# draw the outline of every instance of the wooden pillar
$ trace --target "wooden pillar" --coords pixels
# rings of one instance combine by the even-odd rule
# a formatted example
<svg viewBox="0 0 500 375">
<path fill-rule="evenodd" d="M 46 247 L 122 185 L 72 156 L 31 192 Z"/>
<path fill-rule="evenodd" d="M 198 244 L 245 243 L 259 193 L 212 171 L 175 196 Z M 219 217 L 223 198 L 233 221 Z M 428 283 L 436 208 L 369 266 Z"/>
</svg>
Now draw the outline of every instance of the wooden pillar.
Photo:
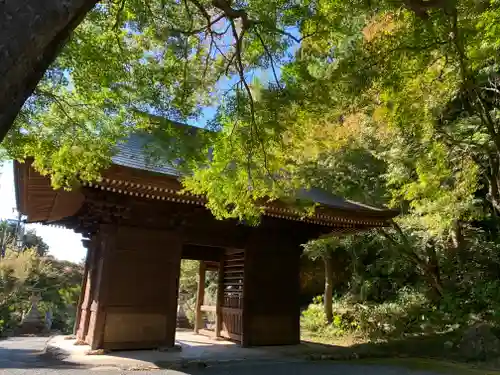
<svg viewBox="0 0 500 375">
<path fill-rule="evenodd" d="M 103 347 L 107 300 L 109 293 L 109 285 L 111 280 L 114 275 L 111 274 L 111 255 L 114 251 L 116 247 L 117 227 L 112 225 L 101 225 L 97 238 L 97 245 L 99 248 L 99 253 L 95 260 L 96 269 L 95 282 L 95 288 L 93 288 L 90 319 L 88 333 L 85 341 L 90 345 L 92 349 L 99 349 Z"/>
<path fill-rule="evenodd" d="M 87 254 L 84 273 L 84 277 L 82 284 L 80 299 L 77 315 L 75 321 L 75 331 L 74 333 L 79 340 L 86 341 L 92 313 L 91 312 L 91 305 L 92 303 L 96 285 L 97 269 L 96 260 L 99 249 L 97 242 L 96 237 L 93 237 L 89 240 L 84 240 L 84 244 L 87 248 Z"/>
<path fill-rule="evenodd" d="M 98 235 L 100 248 L 98 260 L 98 275 L 92 305 L 92 318 L 89 325 L 88 342 L 93 349 L 109 349 L 113 350 L 132 349 L 146 349 L 173 346 L 175 341 L 178 285 L 182 244 L 179 236 L 174 232 L 141 229 L 136 227 L 110 226 L 103 225 Z"/>
<path fill-rule="evenodd" d="M 299 265 L 301 251 L 299 243 L 294 244 L 288 231 L 268 230 L 264 228 L 255 231 L 255 235 L 251 238 L 245 252 L 245 265 L 243 315 L 243 329 L 242 346 L 283 345 L 296 344 L 300 343 Z"/>
<path fill-rule="evenodd" d="M 196 304 L 195 315 L 195 321 L 194 330 L 198 335 L 199 330 L 203 328 L 203 323 L 202 319 L 201 306 L 203 305 L 205 289 L 206 267 L 204 260 L 199 262 L 198 284 Z"/>
<path fill-rule="evenodd" d="M 222 310 L 224 295 L 224 256 L 221 256 L 219 263 L 218 276 L 217 298 L 216 299 L 216 314 L 215 335 L 217 337 L 221 337 L 222 323 Z"/>
<path fill-rule="evenodd" d="M 81 320 L 82 316 L 82 312 L 83 304 L 85 300 L 85 297 L 87 293 L 87 287 L 90 283 L 88 282 L 90 270 L 91 254 L 92 250 L 90 244 L 91 240 L 85 239 L 81 241 L 83 245 L 87 250 L 85 262 L 84 266 L 83 277 L 81 285 L 81 290 L 77 306 L 73 331 L 73 335 L 77 335 L 79 329 L 82 324 Z"/>
<path fill-rule="evenodd" d="M 248 299 L 246 295 L 251 296 L 252 288 L 253 288 L 251 280 L 252 276 L 252 272 L 248 270 L 252 265 L 253 256 L 250 255 L 252 246 L 250 243 L 248 247 L 248 244 L 244 254 L 244 266 L 243 290 L 242 313 L 242 329 L 241 346 L 245 348 L 251 346 L 250 340 L 251 334 L 251 307 L 249 304 L 250 299 Z"/>
</svg>

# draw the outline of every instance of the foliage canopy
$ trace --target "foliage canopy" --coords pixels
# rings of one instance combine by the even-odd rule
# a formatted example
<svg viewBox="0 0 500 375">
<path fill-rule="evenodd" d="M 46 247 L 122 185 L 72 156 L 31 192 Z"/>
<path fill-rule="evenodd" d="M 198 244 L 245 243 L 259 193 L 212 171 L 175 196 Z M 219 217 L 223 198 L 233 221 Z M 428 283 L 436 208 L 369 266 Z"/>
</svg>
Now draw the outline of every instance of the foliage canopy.
<svg viewBox="0 0 500 375">
<path fill-rule="evenodd" d="M 281 1 L 173 0 L 100 2 L 87 16 L 24 107 L 5 144 L 9 156 L 21 159 L 33 155 L 37 170 L 51 175 L 54 186 L 70 188 L 80 181 L 98 179 L 100 171 L 110 163 L 115 144 L 132 132 L 143 131 L 156 135 L 155 157 L 165 162 L 178 158 L 189 172 L 184 179 L 186 189 L 208 196 L 209 207 L 218 218 L 234 217 L 256 220 L 262 200 L 293 196 L 297 186 L 320 185 L 337 194 L 371 203 L 391 203 L 417 214 L 420 224 L 436 233 L 445 233 L 458 221 L 468 221 L 496 214 L 500 206 L 499 178 L 500 146 L 498 115 L 498 38 L 499 2 L 483 0 L 333 1 L 319 0 Z M 191 137 L 176 122 L 196 123 L 214 131 L 199 132 Z"/>
</svg>

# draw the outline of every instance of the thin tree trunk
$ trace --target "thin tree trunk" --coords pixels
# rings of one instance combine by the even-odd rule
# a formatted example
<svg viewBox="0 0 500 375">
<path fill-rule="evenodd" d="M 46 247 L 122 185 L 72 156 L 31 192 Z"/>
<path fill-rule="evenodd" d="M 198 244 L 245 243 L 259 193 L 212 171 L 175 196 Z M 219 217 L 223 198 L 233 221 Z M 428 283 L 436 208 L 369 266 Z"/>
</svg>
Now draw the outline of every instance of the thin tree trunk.
<svg viewBox="0 0 500 375">
<path fill-rule="evenodd" d="M 437 302 L 442 298 L 443 294 L 443 289 L 441 280 L 439 262 L 435 247 L 435 244 L 432 242 L 426 245 L 427 258 L 428 258 L 425 269 L 426 274 L 432 289 L 433 299 Z"/>
<path fill-rule="evenodd" d="M 488 155 L 489 159 L 489 170 L 486 175 L 488 182 L 488 199 L 495 210 L 500 213 L 500 202 L 499 179 L 499 170 L 500 168 L 498 159 L 498 155 L 495 153 L 491 153 Z"/>
<path fill-rule="evenodd" d="M 325 266 L 325 280 L 324 303 L 324 308 L 326 316 L 327 321 L 330 325 L 333 321 L 333 311 L 332 307 L 333 301 L 333 258 L 329 255 L 325 255 L 323 258 Z"/>
<path fill-rule="evenodd" d="M 461 267 L 465 264 L 466 260 L 466 241 L 462 230 L 462 226 L 460 220 L 454 220 L 451 230 L 451 238 L 454 250 L 455 250 L 455 254 L 457 258 L 459 266 Z"/>
<path fill-rule="evenodd" d="M 37 84 L 47 69 L 54 60 L 71 33 L 84 17 L 94 6 L 98 0 L 2 0 L 0 4 L 0 142 L 3 140 L 23 104 L 32 93 Z"/>
<path fill-rule="evenodd" d="M 402 246 L 403 246 L 401 254 L 405 256 L 418 267 L 434 292 L 437 300 L 441 298 L 443 294 L 443 288 L 440 277 L 439 263 L 438 262 L 437 255 L 434 248 L 428 249 L 429 262 L 423 259 L 414 251 L 405 234 L 396 222 L 392 220 L 392 225 L 399 235 L 403 242 Z M 381 233 L 396 246 L 399 244 L 388 234 L 381 228 Z"/>
<path fill-rule="evenodd" d="M 460 252 L 463 247 L 464 243 L 464 237 L 463 237 L 461 225 L 459 220 L 454 220 L 453 223 L 451 230 L 451 236 L 452 242 L 454 249 L 458 252 Z"/>
</svg>

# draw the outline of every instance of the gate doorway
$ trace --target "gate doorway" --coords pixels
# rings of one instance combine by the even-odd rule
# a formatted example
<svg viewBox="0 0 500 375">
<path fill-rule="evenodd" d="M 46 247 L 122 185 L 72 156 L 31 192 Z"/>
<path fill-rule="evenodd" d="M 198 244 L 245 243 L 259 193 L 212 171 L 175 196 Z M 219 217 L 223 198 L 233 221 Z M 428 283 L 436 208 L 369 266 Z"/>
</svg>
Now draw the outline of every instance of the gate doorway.
<svg viewBox="0 0 500 375">
<path fill-rule="evenodd" d="M 216 337 L 217 311 L 218 284 L 219 272 L 219 262 L 204 261 L 200 261 L 199 264 L 198 283 L 196 300 L 195 305 L 194 330 L 196 333 L 211 337 Z"/>
<path fill-rule="evenodd" d="M 244 273 L 244 250 L 227 250 L 223 252 L 218 262 L 201 260 L 199 264 L 198 285 L 195 309 L 194 329 L 196 333 L 215 338 L 225 338 L 241 344 L 243 332 L 243 323 L 242 319 L 244 291 L 243 287 Z"/>
</svg>

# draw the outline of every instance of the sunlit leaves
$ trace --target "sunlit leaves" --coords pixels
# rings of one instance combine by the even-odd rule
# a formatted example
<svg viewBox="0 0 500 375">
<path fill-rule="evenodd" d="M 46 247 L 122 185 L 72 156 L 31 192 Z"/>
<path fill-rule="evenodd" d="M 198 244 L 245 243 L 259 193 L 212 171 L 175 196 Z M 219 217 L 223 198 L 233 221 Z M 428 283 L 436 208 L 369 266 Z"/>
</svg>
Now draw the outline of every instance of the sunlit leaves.
<svg viewBox="0 0 500 375">
<path fill-rule="evenodd" d="M 208 206 L 218 218 L 237 218 L 257 222 L 263 203 L 278 198 L 292 198 L 297 188 L 318 185 L 336 194 L 370 203 L 403 202 L 431 228 L 445 228 L 454 220 L 473 217 L 476 191 L 481 188 L 491 151 L 496 148 L 491 129 L 483 125 L 488 115 L 498 123 L 498 98 L 497 65 L 499 2 L 463 0 L 427 9 L 424 15 L 411 7 L 412 2 L 303 0 L 229 2 L 201 0 L 128 0 L 100 3 L 74 32 L 70 41 L 24 107 L 5 145 L 11 157 L 35 156 L 35 168 L 51 176 L 54 186 L 70 187 L 82 180 L 96 180 L 101 170 L 109 165 L 117 141 L 139 130 L 152 134 L 157 141 L 147 148 L 161 163 L 179 159 L 186 189 L 208 197 Z M 486 99 L 474 100 L 467 108 L 462 102 L 470 99 L 471 85 L 477 85 L 492 107 L 482 111 L 480 106 Z M 186 135 L 177 122 L 197 123 L 213 130 Z M 212 119 L 202 116 L 208 106 L 216 116 Z"/>
</svg>

